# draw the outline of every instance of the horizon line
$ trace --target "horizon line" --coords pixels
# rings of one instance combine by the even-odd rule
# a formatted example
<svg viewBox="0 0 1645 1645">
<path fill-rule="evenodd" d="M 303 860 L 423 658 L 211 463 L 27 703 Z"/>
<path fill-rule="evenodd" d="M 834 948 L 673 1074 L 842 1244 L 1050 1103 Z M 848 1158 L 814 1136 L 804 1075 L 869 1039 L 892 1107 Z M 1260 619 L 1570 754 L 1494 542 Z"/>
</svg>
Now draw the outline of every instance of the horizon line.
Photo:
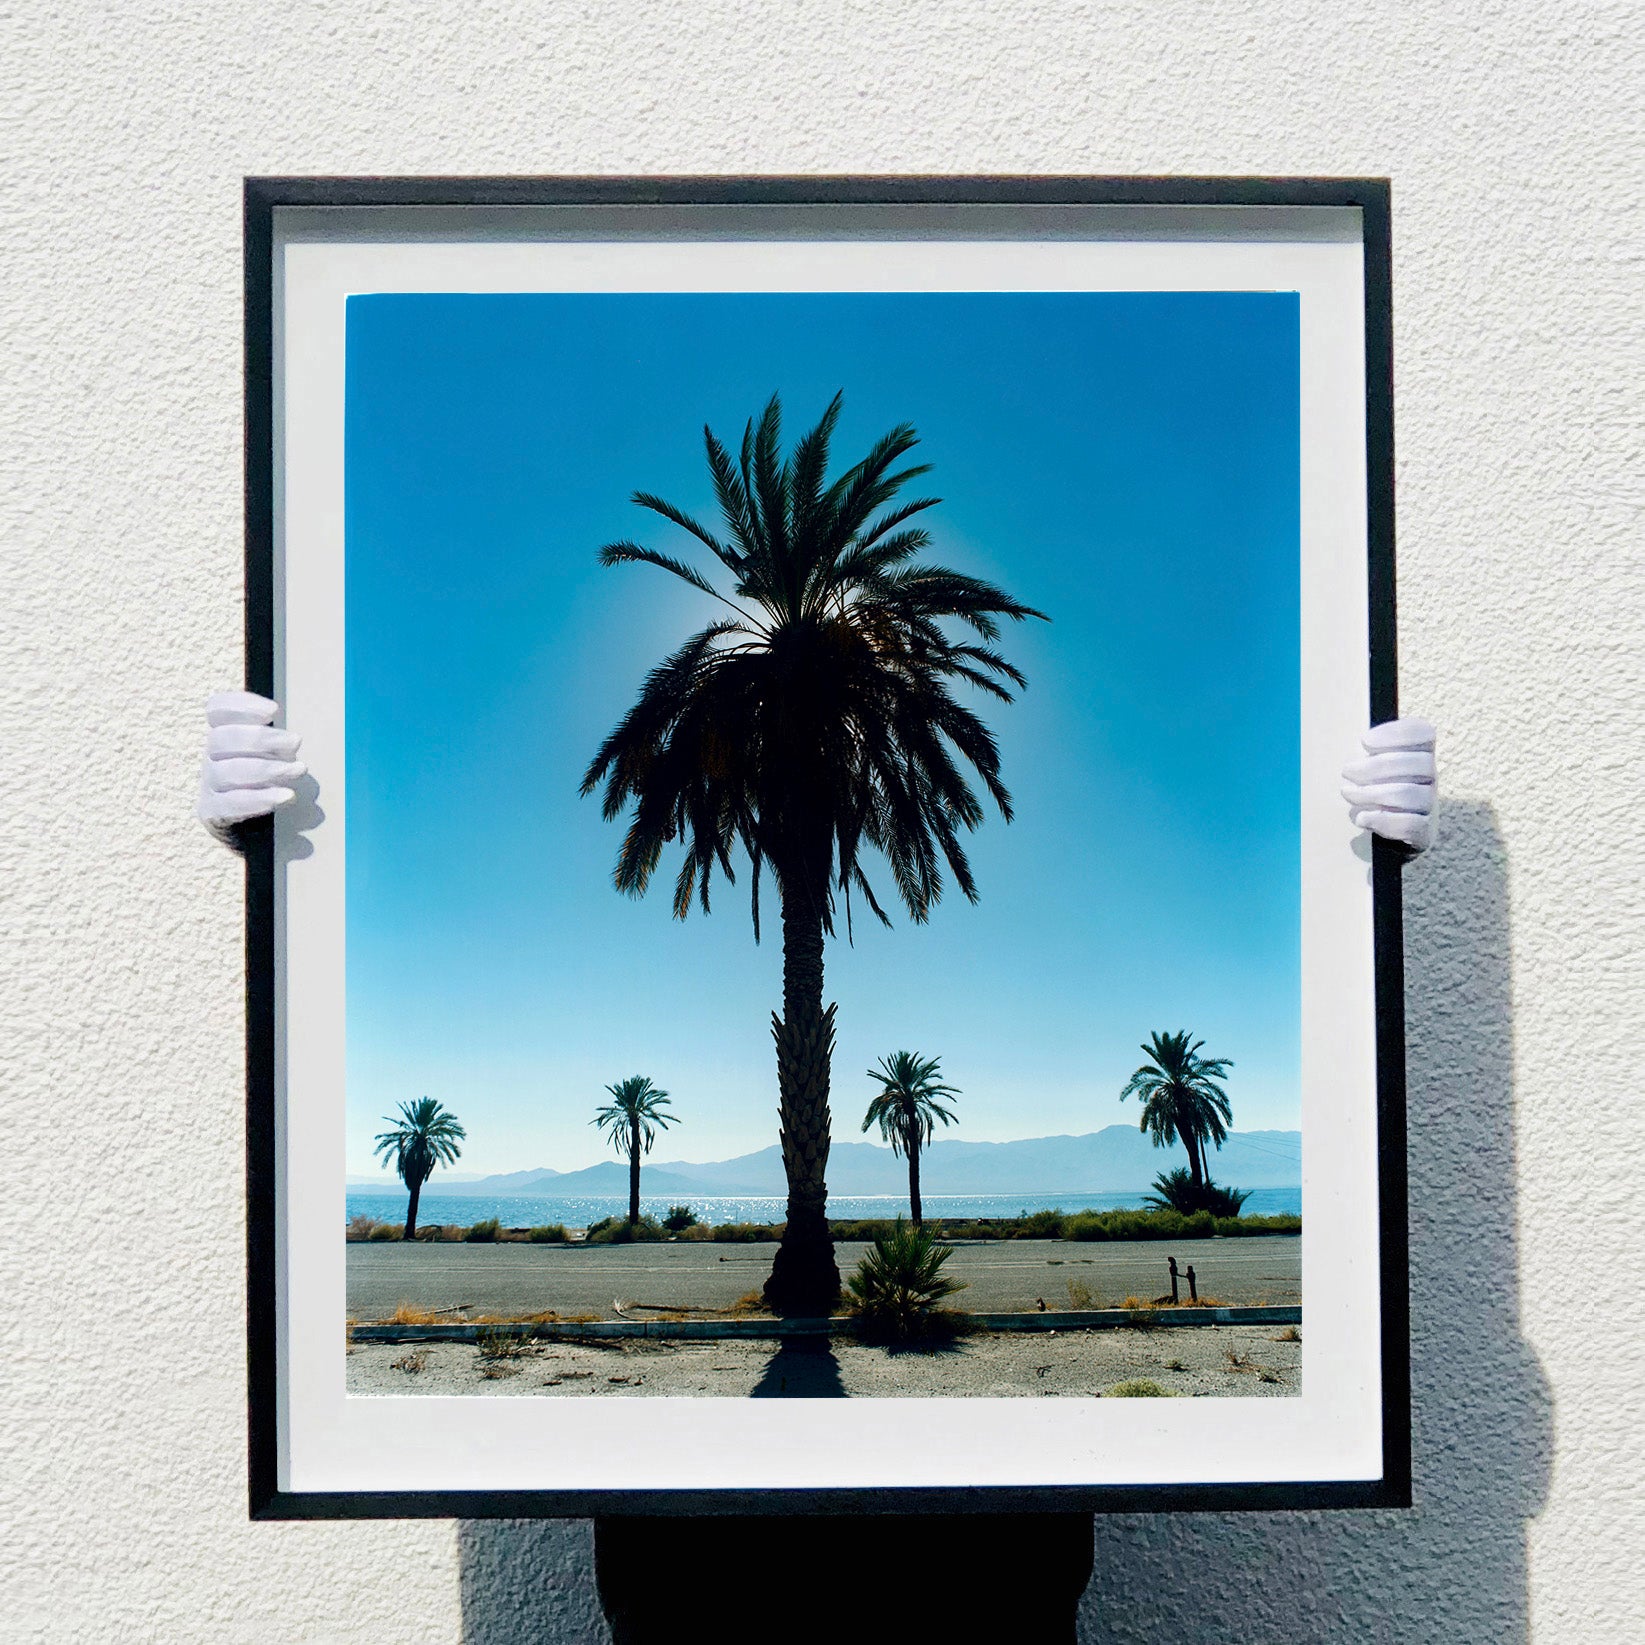
<svg viewBox="0 0 1645 1645">
<path fill-rule="evenodd" d="M 944 1143 L 971 1142 L 978 1146 L 1010 1146 L 1017 1143 L 1054 1141 L 1094 1136 L 1112 1130 L 1141 1131 L 1123 1122 L 1113 1122 L 1090 1131 L 1049 1133 L 1005 1139 L 972 1139 L 949 1136 L 935 1138 L 921 1149 L 922 1157 Z M 626 1161 L 609 1151 L 586 1164 L 563 1168 L 538 1165 L 481 1169 L 470 1167 L 458 1174 L 472 1174 L 481 1178 L 520 1174 L 536 1170 L 551 1170 L 557 1175 L 573 1175 L 609 1163 L 626 1170 Z M 665 1169 L 688 1166 L 713 1167 L 779 1148 L 780 1144 L 771 1142 L 715 1160 L 646 1159 L 643 1169 Z M 1274 1158 L 1300 1165 L 1301 1127 L 1268 1126 L 1245 1130 L 1229 1129 L 1228 1138 L 1267 1135 L 1293 1135 L 1298 1139 L 1299 1153 L 1294 1161 L 1275 1152 Z M 399 1183 L 400 1178 L 391 1170 L 374 1174 L 345 1168 L 345 1179 Z M 862 1137 L 831 1139 L 831 1146 L 864 1146 L 892 1155 L 891 1146 Z M 1186 1152 L 1178 1142 L 1157 1150 L 1161 1155 Z M 443 1180 L 452 1181 L 452 1171 L 446 1170 Z"/>
</svg>

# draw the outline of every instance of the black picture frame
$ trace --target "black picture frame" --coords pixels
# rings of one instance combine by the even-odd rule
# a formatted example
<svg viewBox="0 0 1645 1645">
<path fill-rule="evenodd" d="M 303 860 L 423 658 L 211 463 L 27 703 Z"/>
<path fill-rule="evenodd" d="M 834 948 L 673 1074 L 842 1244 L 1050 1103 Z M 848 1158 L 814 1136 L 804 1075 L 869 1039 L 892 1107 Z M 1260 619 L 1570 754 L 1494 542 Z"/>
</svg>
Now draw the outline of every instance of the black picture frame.
<svg viewBox="0 0 1645 1645">
<path fill-rule="evenodd" d="M 1372 855 L 1378 1140 L 1383 1474 L 1377 1480 L 1106 1487 L 1062 1486 L 931 1488 L 291 1492 L 278 1483 L 276 1148 L 276 872 L 273 824 L 267 818 L 245 826 L 247 1023 L 246 1068 L 248 1502 L 251 1519 L 542 1518 L 632 1515 L 1079 1513 L 1399 1508 L 1412 1503 L 1401 848 L 1377 838 Z M 948 204 L 1357 207 L 1363 224 L 1365 401 L 1369 599 L 1369 693 L 1374 723 L 1397 717 L 1391 290 L 1390 184 L 1378 178 L 1054 176 L 841 176 L 253 177 L 244 181 L 245 557 L 245 685 L 272 696 L 275 682 L 273 214 L 285 207 L 412 207 Z"/>
</svg>

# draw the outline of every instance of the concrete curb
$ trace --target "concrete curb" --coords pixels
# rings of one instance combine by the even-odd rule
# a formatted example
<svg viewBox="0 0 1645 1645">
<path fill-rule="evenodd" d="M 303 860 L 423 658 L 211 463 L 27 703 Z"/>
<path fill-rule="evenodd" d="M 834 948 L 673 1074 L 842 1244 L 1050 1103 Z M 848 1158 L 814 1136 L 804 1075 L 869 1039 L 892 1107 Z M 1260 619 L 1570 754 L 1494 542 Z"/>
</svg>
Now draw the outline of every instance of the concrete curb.
<svg viewBox="0 0 1645 1645">
<path fill-rule="evenodd" d="M 671 1320 L 480 1325 L 459 1323 L 420 1325 L 363 1324 L 352 1327 L 352 1341 L 389 1343 L 442 1341 L 479 1342 L 483 1333 L 509 1333 L 544 1341 L 599 1341 L 633 1339 L 664 1339 L 694 1341 L 750 1340 L 857 1335 L 858 1326 L 851 1318 L 757 1319 Z M 1301 1305 L 1280 1306 L 986 1313 L 967 1315 L 971 1327 L 987 1331 L 1016 1332 L 1207 1326 L 1242 1324 L 1301 1325 Z"/>
</svg>

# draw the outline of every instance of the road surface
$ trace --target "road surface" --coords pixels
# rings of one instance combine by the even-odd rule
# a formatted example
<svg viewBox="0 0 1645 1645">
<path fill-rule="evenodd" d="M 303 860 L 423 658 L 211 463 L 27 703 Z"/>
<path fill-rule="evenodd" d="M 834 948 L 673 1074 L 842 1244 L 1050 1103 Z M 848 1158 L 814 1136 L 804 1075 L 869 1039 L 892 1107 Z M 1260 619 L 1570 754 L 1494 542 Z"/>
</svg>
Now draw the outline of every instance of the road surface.
<svg viewBox="0 0 1645 1645">
<path fill-rule="evenodd" d="M 469 1313 L 517 1315 L 550 1310 L 615 1318 L 614 1301 L 686 1308 L 724 1308 L 761 1287 L 770 1271 L 775 1245 L 695 1242 L 594 1247 L 517 1244 L 363 1242 L 346 1244 L 348 1315 L 361 1321 L 389 1316 L 401 1303 L 429 1309 L 463 1309 Z M 1071 1306 L 1070 1284 L 1090 1288 L 1089 1306 L 1114 1306 L 1130 1295 L 1148 1299 L 1169 1292 L 1167 1257 L 1175 1256 L 1181 1269 L 1194 1264 L 1201 1294 L 1234 1305 L 1300 1303 L 1300 1236 L 1269 1236 L 1195 1241 L 1091 1243 L 1029 1240 L 959 1243 L 945 1271 L 968 1286 L 952 1302 L 971 1311 L 1031 1310 L 1041 1298 L 1050 1309 Z M 841 1241 L 835 1249 L 842 1276 L 848 1276 L 869 1246 Z"/>
</svg>

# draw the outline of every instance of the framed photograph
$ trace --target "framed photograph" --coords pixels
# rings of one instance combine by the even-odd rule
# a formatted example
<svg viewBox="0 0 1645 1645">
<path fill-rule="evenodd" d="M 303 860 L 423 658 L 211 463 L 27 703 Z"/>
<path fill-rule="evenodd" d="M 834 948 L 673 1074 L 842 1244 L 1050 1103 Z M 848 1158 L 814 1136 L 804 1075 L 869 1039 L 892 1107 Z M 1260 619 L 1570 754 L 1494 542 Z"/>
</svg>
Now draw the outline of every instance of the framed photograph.
<svg viewBox="0 0 1645 1645">
<path fill-rule="evenodd" d="M 1396 716 L 1388 190 L 1379 180 L 956 178 L 253 179 L 246 184 L 248 687 L 277 700 L 311 770 L 296 803 L 248 831 L 250 1501 L 256 1517 L 1390 1506 L 1410 1500 L 1399 851 L 1352 829 L 1337 775 L 1367 724 Z"/>
</svg>

